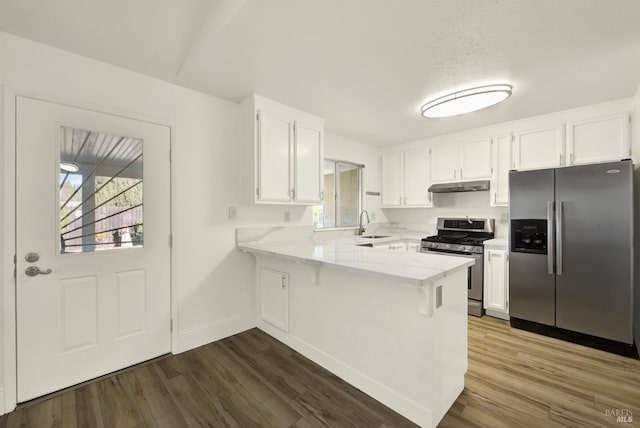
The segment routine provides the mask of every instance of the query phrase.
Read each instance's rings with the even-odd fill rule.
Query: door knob
[[[30,266],[26,268],[25,273],[27,276],[32,277],[36,276],[40,274],[45,275],[52,273],[52,269],[48,269],[45,271],[40,270],[37,266]]]

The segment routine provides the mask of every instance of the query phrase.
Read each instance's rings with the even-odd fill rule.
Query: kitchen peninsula
[[[261,329],[386,405],[422,426],[436,426],[464,388],[464,375],[467,369],[467,268],[474,263],[472,259],[414,252],[400,252],[357,246],[368,240],[352,236],[318,240],[311,229],[293,228],[299,236],[287,236],[282,232],[290,227],[258,230],[237,229],[238,249],[255,256],[257,281],[257,325]]]

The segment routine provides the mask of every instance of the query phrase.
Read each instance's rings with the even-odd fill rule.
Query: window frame
[[[365,165],[343,160],[328,158],[324,158],[322,163],[333,162],[334,180],[334,211],[335,225],[331,227],[315,227],[315,230],[319,231],[342,230],[357,229],[360,225],[342,225],[340,217],[340,202],[341,198],[340,191],[340,180],[339,167],[342,165],[356,168],[358,172],[358,193],[357,200],[358,204],[357,211],[359,216],[362,211],[364,204],[363,176]],[[323,212],[325,208],[325,200],[323,196],[322,204],[321,204]],[[324,180],[324,171],[323,173],[323,182]]]

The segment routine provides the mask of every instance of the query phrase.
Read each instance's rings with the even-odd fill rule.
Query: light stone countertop
[[[237,248],[243,251],[267,255],[313,264],[329,266],[347,271],[358,272],[407,284],[420,286],[429,284],[452,273],[468,267],[474,264],[474,260],[470,258],[428,253],[395,251],[357,246],[355,241],[362,242],[366,240],[360,238],[351,238],[332,241],[319,242],[308,239],[276,242],[270,241],[239,242]],[[380,242],[380,240],[367,240],[369,241]]]
[[[487,240],[483,242],[484,246],[501,247],[508,247],[508,239],[506,238],[498,238],[500,239],[495,239]]]

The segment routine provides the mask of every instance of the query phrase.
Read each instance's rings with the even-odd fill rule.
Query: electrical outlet
[[[230,220],[234,220],[237,219],[237,207],[235,206],[230,206],[228,212],[228,217]]]
[[[285,211],[284,214],[284,222],[286,223],[290,222],[290,213],[289,211]]]
[[[509,219],[509,217],[508,213],[501,213],[500,216],[500,222],[503,223],[508,223]]]

